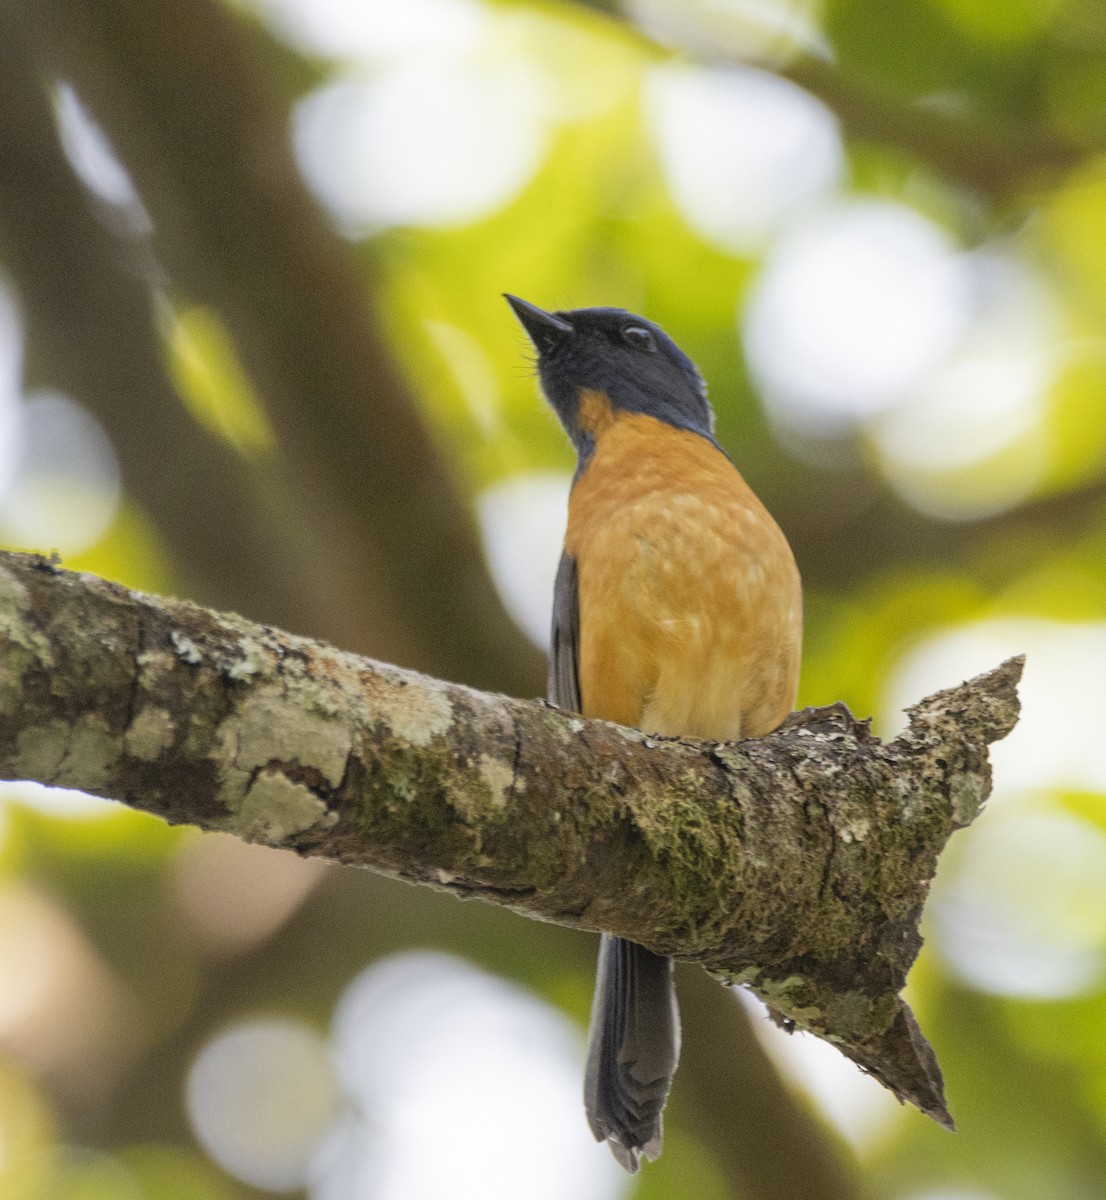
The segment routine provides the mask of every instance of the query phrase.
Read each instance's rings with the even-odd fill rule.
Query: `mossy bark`
[[[885,745],[839,706],[797,714],[769,738],[729,745],[672,740],[436,680],[183,602],[145,596],[32,556],[0,553],[0,777],[81,788],[163,817],[379,871],[569,926],[613,932],[752,988],[781,1020],[828,1038],[904,1099],[948,1124],[937,1062],[899,994],[921,942],[917,924],[938,855],[953,831],[971,821],[990,791],[987,745],[1008,733],[1017,720],[1020,658],[914,706],[907,731]]]

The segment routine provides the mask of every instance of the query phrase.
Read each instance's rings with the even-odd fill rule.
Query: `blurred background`
[[[807,630],[801,704],[844,701],[892,735],[906,703],[1025,651],[1024,720],[995,754],[996,791],[985,813],[943,856],[908,996],[942,1060],[957,1135],[903,1108],[826,1044],[775,1030],[757,1007],[688,970],[680,975],[686,1042],[661,1160],[630,1181],[588,1134],[578,1098],[594,939],[356,872],[181,829],[79,795],[6,784],[0,800],[0,1194],[7,1200],[239,1200],[278,1192],[317,1200],[515,1198],[757,1200],[1089,1200],[1106,1194],[1106,12],[1098,0],[652,0],[528,3],[485,0],[7,0],[0,12],[0,541],[145,589],[176,594],[482,688],[540,695],[549,604],[572,464],[565,439],[538,397],[526,340],[499,295],[507,289],[546,307],[617,304],[656,319],[700,365],[709,381],[721,440],[788,533],[805,579]]]

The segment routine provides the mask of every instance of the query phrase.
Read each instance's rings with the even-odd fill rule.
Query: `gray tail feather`
[[[607,1141],[618,1162],[631,1173],[636,1172],[641,1156],[653,1161],[660,1153],[662,1141],[662,1113],[679,1057],[680,1027],[672,974],[673,962],[625,939],[604,934],[601,939],[596,984],[589,1031],[585,1085],[585,1109],[596,1140]]]

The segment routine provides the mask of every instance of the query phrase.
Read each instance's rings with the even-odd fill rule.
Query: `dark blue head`
[[[714,415],[706,398],[706,387],[695,365],[657,325],[624,310],[602,307],[549,313],[509,294],[506,298],[538,351],[538,370],[542,388],[582,459],[586,459],[594,446],[595,431],[589,397],[607,397],[612,410],[649,415],[676,427],[696,432],[713,442]]]

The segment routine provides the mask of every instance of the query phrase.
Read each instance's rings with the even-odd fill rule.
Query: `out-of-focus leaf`
[[[143,512],[125,498],[106,536],[84,553],[65,557],[62,564],[72,570],[85,571],[119,582],[125,586],[155,593],[174,593],[177,589],[177,577],[156,530]]]
[[[808,623],[814,627],[806,636],[800,702],[816,704],[831,702],[830,697],[843,699],[857,716],[868,716],[880,712],[882,686],[891,665],[911,644],[923,638],[927,632],[961,623],[978,615],[988,596],[967,578],[935,572],[927,575],[888,575],[873,582],[861,594],[847,600],[831,601],[829,597],[808,594],[806,603]]]
[[[1106,471],[1106,341],[1093,335],[1076,347],[1051,388],[1042,434],[1049,451],[1049,469],[1041,491],[1062,490],[1101,478]]]
[[[843,68],[900,96],[927,96],[950,92],[966,83],[972,51],[946,14],[927,0],[908,0],[892,5],[880,5],[877,0],[829,0],[826,17],[827,29]]]
[[[1064,278],[1077,289],[1077,295],[1089,305],[1099,321],[1106,310],[1106,241],[1100,236],[1106,216],[1106,159],[1096,157],[1071,173],[1058,190],[1046,198],[1044,206],[1044,231],[1047,249],[1055,256],[1056,265]]]
[[[187,935],[176,923],[165,876],[166,868],[186,832],[125,808],[110,817],[87,820],[58,819],[13,806],[9,813],[9,835],[20,874],[59,898],[111,968],[132,988],[143,1007],[144,1034],[157,1038],[172,1031],[187,1015],[195,1001],[199,977],[196,955]]]
[[[1061,6],[1061,0],[1009,0],[998,6],[987,0],[936,0],[936,5],[956,26],[973,39],[1003,47],[1012,46],[1032,40],[1049,22],[1053,15]]]
[[[142,1200],[160,1200],[171,1197],[175,1200],[235,1200],[241,1194],[238,1188],[208,1162],[193,1151],[182,1147],[159,1144],[147,1144],[125,1148],[120,1154],[120,1159],[129,1169],[139,1186]]]
[[[633,1194],[636,1200],[666,1200],[674,1195],[694,1197],[698,1200],[731,1200],[734,1194],[731,1186],[721,1177],[704,1148],[695,1140],[686,1136],[677,1139],[668,1135],[662,1156],[643,1172]]]
[[[194,416],[209,429],[245,454],[260,453],[274,449],[274,435],[248,377],[242,367],[225,326],[214,310],[198,305],[184,305],[169,311],[167,306],[165,345],[171,373],[180,394],[188,404]]]
[[[56,1131],[53,1117],[43,1097],[31,1082],[0,1058],[0,1194],[7,1200],[40,1200],[50,1173],[50,1150]]]

